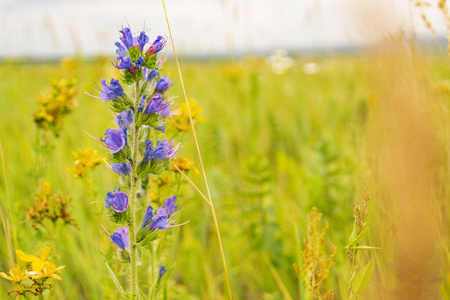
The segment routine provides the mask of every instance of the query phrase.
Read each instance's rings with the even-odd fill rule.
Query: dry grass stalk
[[[326,237],[326,232],[328,228],[328,222],[326,222],[322,229],[319,228],[319,223],[322,217],[322,213],[318,213],[316,207],[313,207],[311,211],[311,219],[308,230],[308,235],[306,239],[304,239],[304,248],[301,253],[303,266],[302,268],[298,265],[294,263],[294,267],[298,275],[301,279],[305,288],[310,292],[312,299],[324,300],[334,298],[334,293],[332,289],[325,291],[325,282],[330,272],[331,268],[334,264],[333,258],[336,252],[336,246],[332,245],[328,257],[324,248]]]

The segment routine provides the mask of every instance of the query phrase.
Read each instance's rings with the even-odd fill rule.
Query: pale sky
[[[429,38],[434,42],[446,35],[444,18],[436,8],[430,8],[425,11],[436,30],[438,35],[433,36],[425,26],[420,18],[420,11],[407,0],[207,0],[165,0],[176,45],[180,54],[195,56],[216,55],[231,55],[245,53],[269,53],[277,48],[300,52],[311,49],[332,50],[338,47],[358,47],[370,45],[402,30],[410,34],[413,30],[419,36]],[[0,57],[19,57],[48,58],[74,55],[77,51],[87,56],[102,54],[113,55],[115,50],[114,43],[118,38],[118,29],[128,21],[133,32],[137,33],[145,27],[152,41],[157,35],[168,35],[162,4],[160,0],[131,0],[127,1],[103,0],[0,0]],[[430,1],[435,6],[438,0]]]

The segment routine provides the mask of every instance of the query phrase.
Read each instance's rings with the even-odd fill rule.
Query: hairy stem
[[[137,253],[137,249],[135,233],[136,215],[135,217],[136,205],[136,195],[138,179],[137,176],[137,166],[138,156],[139,128],[134,123],[131,133],[132,133],[130,146],[131,150],[131,178],[130,199],[129,206],[131,217],[129,223],[130,255],[130,266],[131,288],[131,299],[133,300],[137,299],[138,295],[137,274],[137,263],[136,259]],[[135,85],[135,96],[133,108],[134,112],[135,116],[137,112],[137,107],[139,102],[140,94],[139,81]]]

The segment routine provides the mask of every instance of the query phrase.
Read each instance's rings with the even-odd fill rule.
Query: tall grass
[[[374,70],[375,61],[361,56],[310,57],[296,60],[294,66],[282,75],[275,75],[263,58],[251,57],[234,61],[215,60],[183,62],[183,76],[189,95],[204,107],[206,121],[197,125],[198,141],[204,150],[202,154],[218,219],[235,299],[284,299],[288,294],[295,299],[303,299],[304,291],[291,264],[301,261],[302,241],[307,235],[307,217],[313,206],[323,213],[323,219],[329,223],[329,242],[336,245],[335,264],[330,272],[331,284],[337,300],[347,296],[350,268],[344,248],[353,225],[352,204],[363,197],[367,170],[373,168],[371,224],[368,234],[369,244],[382,247],[380,251],[372,252],[375,276],[362,298],[382,292],[391,293],[389,285],[411,266],[405,258],[428,253],[420,265],[422,272],[441,270],[438,277],[430,277],[431,285],[448,297],[449,290],[443,291],[448,264],[448,233],[441,228],[448,228],[448,191],[448,157],[450,130],[446,122],[450,107],[449,92],[434,86],[450,75],[442,55],[418,58],[411,56],[408,62],[387,59],[386,65],[400,65],[393,74],[391,69]],[[95,136],[102,135],[111,117],[98,102],[81,93],[77,99],[79,106],[68,118],[48,165],[45,180],[51,181],[54,189],[73,196],[74,216],[80,228],[65,227],[55,232],[55,262],[68,266],[61,273],[63,280],[55,286],[54,299],[117,299],[102,257],[111,255],[112,245],[98,224],[107,222],[99,207],[87,203],[88,196],[81,183],[65,170],[72,165],[71,150],[96,146],[96,142],[80,133],[87,129]],[[90,83],[116,73],[110,63],[100,59],[89,61],[79,59],[75,67],[66,69],[55,63],[30,64],[4,61],[0,66],[0,132],[13,217],[9,214],[4,174],[0,175],[0,204],[6,220],[15,220],[11,233],[22,250],[34,250],[42,235],[20,220],[26,219],[24,208],[32,206],[34,193],[32,142],[35,134],[31,113],[35,108],[34,100],[53,78],[76,77],[79,91],[92,91]],[[192,187],[185,192],[184,211],[179,222],[190,215],[190,223],[167,235],[172,246],[164,259],[177,263],[169,283],[168,299],[226,299],[227,288],[210,209]],[[412,248],[398,237],[419,228],[410,216],[419,217],[433,235],[422,241],[420,249]],[[99,196],[111,189],[112,174],[101,171],[100,167],[91,174]],[[3,229],[0,233],[0,269],[10,269],[7,241]],[[183,142],[183,156],[196,160],[195,143],[187,138]],[[313,75],[304,73],[304,64],[312,60],[319,64],[321,72]],[[5,280],[0,283],[0,298],[5,300],[10,284]],[[189,174],[195,184],[205,191],[201,175]],[[164,73],[177,73],[174,62],[167,61]],[[424,144],[411,138],[414,132],[423,135]],[[176,81],[172,94],[182,94],[180,83]],[[409,256],[400,257],[393,255],[400,249]],[[405,290],[396,284],[396,293]],[[425,204],[423,198],[436,199]],[[398,78],[394,85],[387,79]],[[411,90],[411,81],[418,87]],[[392,268],[392,260],[399,262]]]

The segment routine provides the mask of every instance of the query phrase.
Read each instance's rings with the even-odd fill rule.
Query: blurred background
[[[234,299],[329,299],[331,289],[335,299],[365,299],[450,299],[449,230],[450,73],[447,46],[449,17],[445,1],[261,0],[165,1],[188,97],[200,109],[196,127],[221,231]],[[82,154],[71,155],[79,149],[96,149],[101,157],[108,154],[88,133],[99,138],[112,123],[110,111],[99,101],[88,96],[103,77],[108,80],[120,74],[112,65],[120,28],[130,25],[134,34],[145,30],[150,39],[169,34],[161,1],[56,1],[0,0],[0,140],[1,144],[0,201],[2,223],[0,233],[0,271],[6,272],[13,266],[15,248],[38,256],[43,242],[53,247],[51,259],[58,265],[66,265],[49,299],[120,299],[104,263],[110,264],[125,286],[128,270],[113,258],[115,248],[101,226],[114,230],[100,203],[115,184],[116,175],[102,163],[77,179],[68,170]],[[159,262],[174,268],[168,281],[168,299],[228,299],[226,283],[210,208],[189,184],[182,184],[177,223],[190,222],[165,234]],[[35,122],[40,100],[53,85],[67,87],[74,78],[75,101],[56,132],[38,127]],[[36,229],[32,217],[38,199],[44,195],[43,181],[52,182],[51,194],[71,196],[69,224],[48,222]],[[162,72],[174,81],[171,91],[179,104],[185,102],[170,43],[161,54],[167,58]],[[156,178],[144,198],[151,202],[171,195],[175,189],[166,183],[181,180],[174,171],[167,178]],[[180,134],[170,131],[184,146],[178,157],[187,158],[200,169],[191,131]],[[6,299],[14,284],[0,277],[0,299]],[[191,169],[188,175],[204,191],[202,175]],[[354,229],[363,234],[357,245],[377,249],[348,251],[356,246]],[[324,278],[315,291],[308,286],[312,278]],[[328,229],[317,239],[311,224]],[[326,265],[334,244],[335,249],[329,274]],[[312,254],[305,249],[314,241],[319,252]],[[142,282],[147,277],[147,266],[141,266]],[[321,221],[310,211],[315,207],[322,215]],[[145,291],[152,284],[143,282]]]

